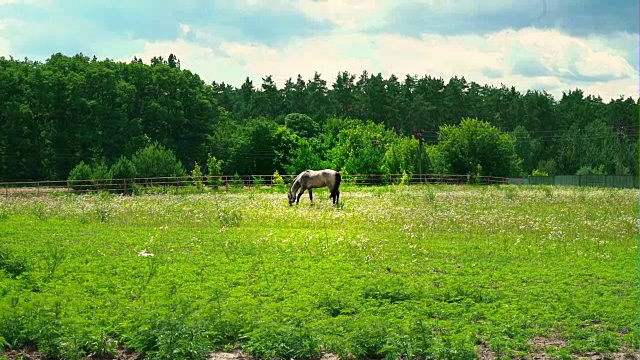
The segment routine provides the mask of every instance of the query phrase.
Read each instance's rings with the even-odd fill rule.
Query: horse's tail
[[[335,190],[333,191],[337,191],[339,188],[341,181],[341,176],[340,172],[336,172],[335,179]]]

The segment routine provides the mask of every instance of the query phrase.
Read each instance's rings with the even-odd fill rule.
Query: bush
[[[283,190],[285,187],[285,183],[283,179],[277,170],[276,170],[273,175],[273,183],[275,187],[279,190]]]
[[[114,184],[114,185],[118,186],[121,181],[122,183],[124,193],[128,193],[133,185],[133,180],[136,176],[136,170],[135,166],[132,161],[123,156],[118,159],[118,161],[111,166],[110,172],[113,179],[117,179]]]
[[[100,161],[102,162],[96,163],[92,166],[91,177],[92,182],[94,186],[93,190],[103,190],[107,188],[109,184],[112,177],[108,167],[104,161]]]
[[[597,168],[589,166],[584,166],[579,169],[576,173],[576,175],[606,175],[605,166],[601,165]]]
[[[535,176],[544,177],[549,176],[548,173],[534,169],[532,172],[531,176]]]
[[[136,168],[132,161],[123,156],[121,156],[116,163],[111,166],[110,172],[113,179],[122,179],[133,180],[137,175]]]
[[[167,149],[156,141],[153,144],[139,150],[132,156],[132,161],[139,177],[151,178],[154,177],[178,177],[186,175],[186,171],[181,162],[176,157],[173,151]]]
[[[539,162],[537,166],[537,171],[548,174],[548,175],[552,176],[557,174],[557,163],[554,159],[550,159],[548,160],[544,160]]]
[[[264,183],[264,179],[263,177],[259,177],[253,176],[253,185],[256,186],[262,186]]]
[[[7,249],[0,248],[0,270],[4,270],[11,278],[15,278],[19,276],[28,271],[30,268],[29,264],[25,258],[19,257],[14,255]]]
[[[197,189],[200,190],[204,189],[204,187],[202,179],[202,174],[201,169],[197,162],[195,162],[194,167],[194,168],[191,173],[192,180]]]
[[[70,172],[68,179],[68,186],[72,188],[75,191],[82,191],[90,188],[90,182],[88,181],[92,179],[92,170],[90,166],[82,161],[73,168]]]
[[[222,184],[221,175],[222,177],[222,170],[223,162],[210,154],[208,154],[207,166],[208,176],[208,181],[207,179],[208,184],[214,186],[214,188]]]

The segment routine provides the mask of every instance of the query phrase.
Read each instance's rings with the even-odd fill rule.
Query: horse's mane
[[[292,182],[290,189],[290,191],[291,193],[293,189],[296,184],[303,175],[305,172],[306,171],[302,171],[296,176]]]

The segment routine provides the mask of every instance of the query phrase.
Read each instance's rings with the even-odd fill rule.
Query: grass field
[[[211,351],[238,349],[258,357],[307,358],[330,352],[344,358],[432,357],[437,359],[508,358],[542,353],[559,358],[631,352],[638,347],[638,190],[499,186],[434,186],[343,187],[340,208],[332,208],[327,189],[314,192],[314,207],[305,194],[298,207],[288,207],[285,191],[240,189],[232,192],[176,195],[148,195],[128,197],[109,195],[55,195],[35,197],[0,197],[0,336],[7,356],[16,357],[25,348],[59,358],[106,357],[124,349],[151,358],[175,359],[206,358]]]

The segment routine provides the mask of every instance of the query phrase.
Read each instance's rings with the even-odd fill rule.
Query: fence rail
[[[70,192],[83,193],[103,191],[130,194],[141,189],[158,188],[169,188],[177,190],[181,188],[201,185],[222,187],[227,189],[234,187],[273,186],[278,185],[273,175],[247,175],[237,176],[226,175],[222,176],[201,176],[163,177],[119,179],[80,180],[70,181],[64,180],[8,182],[0,182],[0,195],[37,195],[55,192]],[[436,174],[414,174],[403,180],[403,174],[344,174],[342,178],[343,184],[347,184],[364,186],[369,185],[382,185],[395,184],[404,182],[408,184],[464,184],[471,183],[484,185],[493,184],[542,185],[589,186],[627,188],[638,188],[638,177],[633,176],[607,175],[562,175],[541,177],[511,178],[485,176],[475,177],[464,175]],[[284,184],[288,186],[296,175],[281,175]]]
[[[510,179],[510,183],[514,184],[531,185],[587,186],[596,187],[634,188],[639,188],[639,181],[638,176],[628,175],[609,175],[590,174],[586,175],[566,175],[544,176],[530,176],[526,178],[518,179]]]
[[[226,175],[224,176],[202,176],[198,177],[190,176],[116,179],[80,180],[69,181],[64,180],[10,182],[0,182],[0,193],[6,196],[23,194],[36,195],[64,191],[81,193],[103,191],[129,194],[139,189],[159,187],[178,189],[184,187],[203,185],[210,186],[218,186],[226,188],[233,187],[274,186],[278,184],[274,175],[246,175],[236,176]],[[463,184],[471,182],[478,184],[508,184],[508,178],[484,176],[480,177],[470,177],[466,175],[431,174],[413,174],[403,180],[403,174],[343,174],[341,183],[361,186],[372,185],[384,185],[404,182],[408,184]],[[281,175],[284,184],[288,186],[296,175]]]

